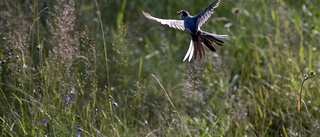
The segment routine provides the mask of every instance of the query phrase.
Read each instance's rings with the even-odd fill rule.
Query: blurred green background
[[[190,62],[181,62],[187,51],[191,37],[188,33],[170,28],[145,18],[140,11],[145,11],[156,17],[178,19],[176,12],[183,9],[194,16],[214,1],[190,0],[186,1],[168,0],[157,1],[153,0],[54,0],[50,1],[42,0],[29,1],[19,0],[1,0],[0,5],[0,103],[0,136],[152,136],[319,136],[320,103],[319,94],[319,79],[317,75],[320,71],[319,53],[320,27],[320,2],[312,0],[273,0],[269,1],[257,0],[246,0],[242,1],[222,0],[219,6],[209,20],[202,26],[202,30],[214,33],[230,35],[223,47],[215,46],[218,52],[214,53],[207,50],[207,57],[202,60],[194,60]]]

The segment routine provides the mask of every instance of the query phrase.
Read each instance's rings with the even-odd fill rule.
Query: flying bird
[[[200,58],[201,59],[205,57],[205,53],[204,46],[205,46],[213,52],[215,52],[216,51],[213,45],[213,42],[220,46],[225,42],[219,39],[223,38],[227,38],[228,36],[229,35],[224,35],[214,34],[207,32],[201,30],[200,28],[210,17],[214,12],[214,9],[218,7],[220,2],[222,2],[220,0],[216,0],[210,5],[205,9],[198,14],[194,16],[191,16],[188,12],[184,10],[180,10],[180,11],[176,13],[181,17],[181,20],[167,19],[163,19],[154,17],[150,15],[150,14],[143,11],[142,12],[145,17],[151,20],[153,20],[159,22],[164,25],[168,25],[169,27],[185,31],[189,33],[190,33],[192,38],[190,43],[189,48],[183,60],[184,61],[188,59],[189,63],[194,55],[194,59]]]

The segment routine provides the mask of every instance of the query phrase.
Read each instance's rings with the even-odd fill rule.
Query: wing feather
[[[202,11],[197,15],[195,16],[199,19],[197,19],[197,25],[199,29],[210,17],[214,12],[214,9],[218,7],[220,2],[222,1],[219,0],[217,0],[214,2],[205,9]]]
[[[147,18],[151,20],[152,20],[156,21],[164,25],[168,25],[169,27],[181,30],[185,31],[183,30],[185,30],[184,21],[182,20],[178,20],[166,19],[162,19],[151,16],[150,14],[143,11],[142,10],[143,15]]]

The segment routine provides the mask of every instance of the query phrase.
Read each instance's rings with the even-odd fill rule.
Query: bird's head
[[[190,15],[187,11],[183,10],[180,11],[176,13],[179,15],[181,15],[179,16],[183,19],[188,16]]]

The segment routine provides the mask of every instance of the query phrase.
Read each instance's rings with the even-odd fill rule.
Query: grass
[[[0,78],[0,136],[7,136],[319,136],[319,81],[317,74],[320,70],[319,57],[320,25],[319,12],[316,1],[274,1],[250,0],[238,2],[227,0],[222,1],[214,14],[201,29],[208,31],[231,36],[222,47],[217,47],[217,52],[213,54],[207,50],[207,59],[189,62],[182,62],[191,38],[187,33],[164,26],[146,19],[141,12],[143,10],[155,16],[165,18],[177,18],[176,11],[186,9],[192,14],[198,13],[212,2],[180,1],[129,1],[125,0],[113,1],[70,1],[60,0],[48,2],[42,1],[14,1],[0,1]]]

